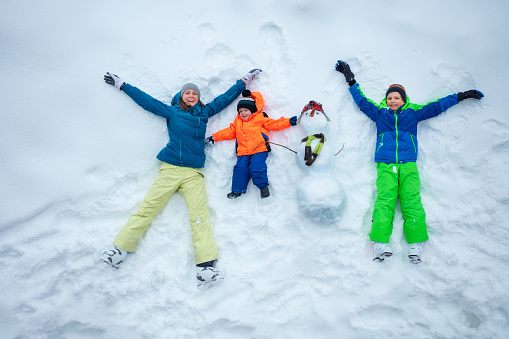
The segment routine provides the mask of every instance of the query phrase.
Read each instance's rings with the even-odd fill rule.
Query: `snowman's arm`
[[[355,102],[358,106],[361,111],[369,117],[372,121],[376,122],[379,116],[380,112],[380,107],[371,100],[366,97],[363,93],[358,83],[357,83],[349,88],[349,90]]]
[[[236,138],[236,127],[235,123],[231,123],[230,126],[224,129],[212,134],[214,141],[227,140],[231,140]]]
[[[289,118],[282,117],[276,120],[268,118],[266,122],[264,122],[263,127],[267,129],[267,130],[278,131],[287,128],[291,126]]]

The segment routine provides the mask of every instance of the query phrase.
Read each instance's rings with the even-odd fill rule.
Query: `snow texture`
[[[506,106],[509,2],[499,1],[359,1],[263,0],[247,2],[228,0],[184,2],[154,1],[27,1],[3,1],[0,13],[0,160],[0,332],[2,338],[417,338],[506,338],[509,327],[509,120]],[[335,159],[334,173],[349,200],[341,217],[333,224],[316,223],[300,215],[295,189],[304,176],[295,162],[295,153],[274,145],[267,162],[272,196],[261,201],[258,190],[250,183],[247,194],[235,200],[227,200],[235,158],[233,140],[207,147],[205,172],[212,226],[220,254],[219,267],[225,274],[224,282],[205,291],[197,289],[187,209],[180,193],[173,196],[120,270],[110,268],[98,259],[144,197],[161,164],[154,158],[168,140],[164,119],[143,110],[123,93],[102,81],[108,70],[167,104],[185,82],[196,82],[207,103],[254,67],[263,69],[263,74],[248,87],[265,95],[267,113],[273,118],[296,116],[310,99],[322,103],[328,117],[336,151],[346,146]],[[459,91],[478,89],[485,93],[483,101],[468,99],[438,117],[420,123],[418,166],[422,181],[421,192],[431,239],[424,245],[423,264],[409,264],[398,203],[391,245],[395,254],[383,263],[372,263],[368,237],[375,194],[375,125],[355,106],[342,75],[333,70],[337,58],[347,60],[368,98],[381,101],[389,84],[403,83],[412,102],[422,104]],[[296,127],[271,134],[272,141],[296,150],[303,135]],[[229,125],[236,114],[235,103],[209,122],[207,136]]]

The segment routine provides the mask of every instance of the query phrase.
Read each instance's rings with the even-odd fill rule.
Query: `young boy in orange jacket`
[[[287,118],[282,117],[276,120],[269,118],[262,110],[264,103],[262,95],[257,92],[253,92],[246,90],[242,93],[242,97],[237,106],[238,115],[232,124],[228,127],[213,134],[205,140],[207,144],[214,144],[215,141],[236,139],[236,144],[237,162],[234,168],[232,182],[232,192],[227,194],[227,198],[234,199],[246,193],[248,183],[251,178],[254,185],[260,189],[261,198],[266,198],[270,196],[267,172],[266,160],[270,149],[268,145],[269,139],[268,134],[268,130],[276,131],[284,129],[297,124],[297,117]]]

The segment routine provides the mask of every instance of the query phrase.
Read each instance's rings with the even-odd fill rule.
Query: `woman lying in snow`
[[[255,69],[246,74],[242,79],[237,81],[230,89],[205,106],[200,100],[200,90],[195,84],[189,83],[184,85],[179,93],[174,96],[170,106],[159,101],[135,87],[123,81],[116,75],[108,72],[104,77],[105,82],[123,91],[144,109],[167,119],[167,127],[170,140],[157,156],[162,163],[159,173],[139,207],[138,211],[131,217],[114,240],[112,249],[104,252],[101,259],[117,269],[129,253],[135,252],[140,238],[150,226],[152,221],[177,189],[185,199],[189,214],[197,273],[197,282],[199,286],[208,284],[222,278],[220,273],[215,266],[218,256],[218,251],[212,235],[207,208],[207,199],[202,168],[205,162],[204,141],[208,119],[223,110],[239,96],[246,86],[261,70]]]

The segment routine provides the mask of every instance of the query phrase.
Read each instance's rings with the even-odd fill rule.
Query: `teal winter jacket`
[[[139,89],[126,83],[123,85],[122,90],[139,105],[146,110],[167,119],[167,126],[169,137],[169,141],[164,149],[162,149],[157,156],[159,160],[176,166],[196,168],[203,168],[205,161],[204,142],[208,119],[223,110],[235,100],[245,88],[245,84],[242,80],[238,80],[231,88],[208,104],[204,106],[198,103],[187,111],[183,110],[179,104],[180,92],[174,96],[170,105],[165,104],[145,93]]]
[[[377,131],[377,137],[375,155],[375,161],[385,163],[399,163],[416,162],[418,153],[417,126],[418,122],[437,116],[451,107],[459,103],[457,94],[450,95],[438,100],[423,105],[411,104],[407,96],[405,105],[401,106],[395,113],[388,108],[385,98],[379,106],[365,96],[357,82],[349,90],[355,102],[363,113],[376,123]]]

